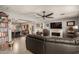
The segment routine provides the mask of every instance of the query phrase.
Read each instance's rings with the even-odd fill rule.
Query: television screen
[[[62,27],[62,22],[52,22],[54,23],[50,23],[50,28],[53,29],[61,29]]]

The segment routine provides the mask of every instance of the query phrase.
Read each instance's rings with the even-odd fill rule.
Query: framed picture
[[[75,21],[68,21],[67,24],[67,26],[75,26]]]

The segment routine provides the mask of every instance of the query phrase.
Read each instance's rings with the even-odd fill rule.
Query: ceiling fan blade
[[[51,13],[45,16],[46,17],[53,15],[53,13]]]
[[[37,13],[37,15],[42,17],[43,16]]]

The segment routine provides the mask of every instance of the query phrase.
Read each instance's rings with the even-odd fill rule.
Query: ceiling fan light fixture
[[[45,11],[42,12],[45,13]]]
[[[54,18],[50,16],[54,14],[55,13],[44,14],[47,12],[45,11],[42,12],[43,14],[44,15],[40,14],[37,13],[37,15],[42,17],[43,19],[48,18]]]

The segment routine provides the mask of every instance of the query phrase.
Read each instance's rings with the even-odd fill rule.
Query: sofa
[[[26,48],[32,52],[35,53],[39,53],[40,54],[44,52],[43,50],[44,48],[44,38],[38,35],[37,36],[35,35],[27,35],[26,40]]]
[[[25,43],[26,41],[26,46],[27,50],[31,51],[32,53],[39,54],[69,54],[74,53],[72,54],[77,53],[79,53],[79,37],[73,38],[61,38],[51,37],[41,36],[37,35],[33,35],[29,34],[30,35],[27,35],[26,39]]]

